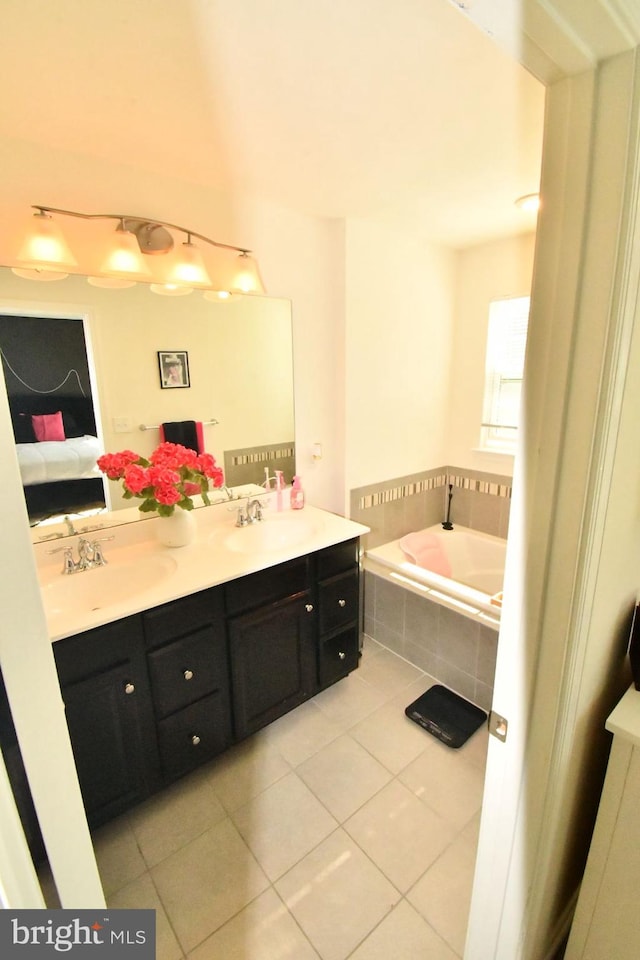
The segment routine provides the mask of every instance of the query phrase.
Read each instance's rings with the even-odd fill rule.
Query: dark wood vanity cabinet
[[[228,747],[232,740],[227,645],[223,609],[222,588],[212,588],[147,611],[143,615],[148,667],[163,782],[170,782]]]
[[[357,540],[339,544],[320,552],[317,556],[318,652],[318,672],[319,688],[325,688],[353,671],[358,665],[360,653],[360,589],[358,544]]]
[[[108,820],[143,799],[158,786],[159,769],[149,685],[142,641],[142,625],[140,617],[130,617],[55,643],[54,652],[79,781],[90,825],[95,826]]]
[[[354,539],[194,594],[54,643],[53,648],[78,775],[90,826],[98,826],[297,706],[357,667],[359,655],[360,595],[358,539]]]

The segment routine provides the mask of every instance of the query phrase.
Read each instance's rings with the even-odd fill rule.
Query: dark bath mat
[[[487,719],[487,713],[447,688],[436,684],[404,709],[408,717],[451,748],[460,748],[469,738]]]

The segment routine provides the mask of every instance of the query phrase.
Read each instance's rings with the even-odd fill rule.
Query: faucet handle
[[[79,564],[76,564],[73,558],[72,547],[59,547],[48,551],[47,554],[55,554],[63,552],[63,566],[62,573],[66,575],[76,572],[79,568]]]

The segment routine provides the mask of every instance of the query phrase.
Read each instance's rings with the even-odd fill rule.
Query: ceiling
[[[2,35],[0,39],[0,85],[5,94],[0,105],[0,135],[122,163],[210,188],[244,192],[308,215],[333,218],[375,217],[415,230],[431,241],[459,247],[534,228],[534,222],[514,207],[515,197],[538,190],[545,88],[477,28],[448,0],[170,0],[2,0]]]

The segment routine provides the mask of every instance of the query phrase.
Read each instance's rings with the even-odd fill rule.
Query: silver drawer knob
[[[305,610],[308,612],[312,612],[314,608],[313,606],[314,605],[309,603],[305,605]]]
[[[338,601],[338,605],[342,608],[346,606],[346,600],[344,599],[339,599]]]
[[[127,682],[124,686],[124,691],[127,695],[132,694],[135,690],[135,686],[132,682]]]
[[[195,734],[191,736],[191,741],[192,745],[196,746],[200,744],[201,740],[201,738],[197,735]]]
[[[188,681],[192,679],[194,675],[192,670],[188,669],[183,670],[183,674],[185,681]]]
[[[340,651],[338,655],[340,660],[344,660],[346,657],[346,653],[341,651]]]

